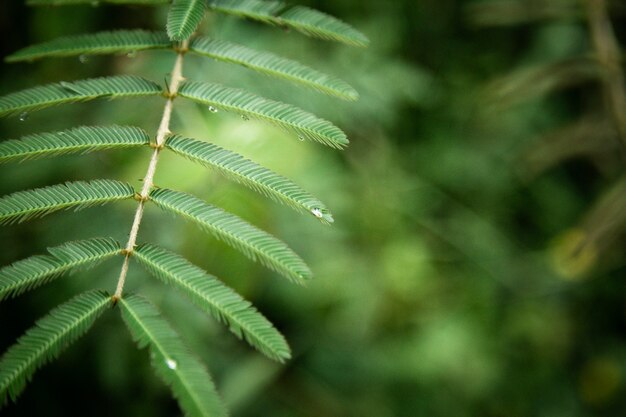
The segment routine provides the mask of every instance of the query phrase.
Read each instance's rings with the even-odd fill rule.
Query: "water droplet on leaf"
[[[218,111],[218,109],[213,106],[209,106],[208,108],[210,112],[215,113],[219,112]]]
[[[299,135],[298,138],[300,141],[304,141],[305,140],[303,136]]]
[[[323,215],[322,211],[318,208],[313,208],[311,211],[311,212],[314,216],[318,218],[322,218],[323,216]]]
[[[168,358],[167,357],[166,361],[165,361],[168,368],[174,370],[177,368],[177,363],[175,360]]]
[[[19,116],[19,120],[21,121],[25,121],[28,117],[29,116],[27,112],[22,112]]]

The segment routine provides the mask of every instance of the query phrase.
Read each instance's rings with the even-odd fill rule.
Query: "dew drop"
[[[165,361],[168,368],[172,370],[174,370],[176,369],[178,365],[176,361],[170,358],[167,358]]]
[[[242,120],[244,121],[248,121],[251,119],[247,116],[242,114],[241,117]]]
[[[318,218],[322,218],[323,216],[323,215],[322,211],[318,208],[313,208],[311,211],[311,212],[314,216]]]
[[[88,62],[89,61],[89,57],[87,55],[83,54],[81,54],[78,59],[81,64],[84,64]]]
[[[298,138],[300,141],[304,141],[305,139],[303,136],[299,135]]]
[[[126,53],[126,57],[131,58],[135,58],[137,55],[137,51],[133,50]]]
[[[209,106],[208,108],[211,113],[217,113],[218,111],[218,109],[213,106]]]
[[[29,117],[27,116],[29,116],[27,112],[22,112],[19,116],[19,120],[23,122],[24,121]]]

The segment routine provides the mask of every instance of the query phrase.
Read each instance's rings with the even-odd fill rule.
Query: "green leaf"
[[[17,296],[27,291],[34,289],[78,268],[87,266],[92,267],[98,263],[121,253],[121,245],[112,238],[95,238],[86,240],[71,242],[52,248],[48,248],[49,255],[37,255],[16,262],[0,269],[0,301]]]
[[[151,363],[156,372],[171,389],[185,414],[190,417],[225,417],[227,413],[219,397],[209,374],[201,362],[193,356],[182,342],[179,335],[174,331],[153,305],[146,300],[136,295],[130,295],[119,300],[122,316],[135,341],[141,348],[149,346]]]
[[[285,6],[284,2],[276,1],[252,0],[209,0],[209,7],[214,10],[219,12],[236,16],[242,18],[248,18],[270,24],[277,24],[276,16]]]
[[[285,79],[314,89],[321,92],[347,100],[358,100],[358,93],[347,83],[335,77],[330,76],[310,68],[295,61],[283,58],[268,52],[258,51],[235,43],[202,37],[197,37],[191,41],[189,48],[190,52],[209,57],[218,60],[240,65],[265,74]]]
[[[167,33],[170,39],[176,41],[182,41],[188,39],[194,32],[203,18],[206,10],[206,0],[174,0],[169,10],[167,22]]]
[[[334,17],[316,10],[302,6],[295,6],[282,13],[279,18],[279,22],[283,25],[296,30],[306,35],[326,40],[341,42],[352,46],[367,47],[369,44],[369,39],[363,34],[349,25]]]
[[[113,76],[83,80],[72,82],[62,82],[39,86],[13,93],[0,97],[0,116],[5,116],[22,112],[36,110],[60,104],[87,101],[102,97],[114,98],[153,96],[162,95],[162,90],[159,85],[149,80],[136,76]]]
[[[129,184],[113,180],[93,180],[89,182],[80,181],[61,184],[31,190],[21,191],[0,198],[0,225],[16,223],[43,216],[56,211],[71,208],[78,210],[115,201],[133,198],[135,191]]]
[[[107,127],[82,127],[56,132],[39,133],[26,136],[18,140],[9,140],[0,142],[0,163],[23,161],[32,159],[57,156],[67,154],[82,154],[94,151],[115,148],[123,148],[144,146],[150,144],[150,138],[146,132],[137,127],[115,126]]]
[[[314,9],[301,6],[287,7],[282,2],[258,0],[210,0],[209,7],[213,10],[223,13],[251,19],[274,25],[293,29],[311,37],[340,42],[353,46],[365,47],[369,45],[369,40],[365,35],[346,23],[334,17]]]
[[[277,201],[301,211],[305,211],[325,222],[333,223],[332,216],[324,204],[291,181],[249,160],[238,154],[209,143],[175,135],[168,138],[166,142],[166,147],[191,160],[207,167],[216,169],[222,175]]]
[[[283,242],[232,214],[228,213],[193,196],[185,193],[164,189],[156,189],[150,193],[150,198],[156,205],[165,210],[181,216],[198,224],[202,229],[235,248],[251,259],[260,261],[263,265],[276,271],[295,282],[300,283],[304,280],[312,277],[312,273],[301,258],[295,253]]]
[[[271,358],[282,362],[290,357],[290,350],[284,338],[263,315],[258,312],[251,304],[213,276],[178,255],[156,246],[146,244],[140,246],[133,252],[133,256],[156,277],[162,280],[167,284],[171,284],[184,293],[198,306],[218,320],[227,324],[232,332],[240,338],[242,337],[264,354]]]
[[[333,148],[342,149],[349,143],[345,133],[331,123],[294,106],[260,97],[243,90],[225,87],[220,85],[200,82],[185,82],[177,93],[181,96],[203,104],[234,112],[246,117],[264,120],[296,134],[301,138],[319,142]]]
[[[6,404],[8,398],[15,401],[37,369],[56,357],[66,348],[89,330],[100,315],[112,305],[110,296],[106,292],[95,291],[84,293],[57,307],[46,316],[41,319],[18,340],[0,359],[0,405]],[[70,393],[67,400],[72,399]]]
[[[105,4],[121,4],[144,5],[158,5],[168,3],[172,0],[27,0],[27,5],[32,6],[49,6],[56,5],[58,6],[87,4],[92,6],[96,6],[102,3]]]
[[[47,42],[30,46],[20,50],[6,57],[4,61],[9,62],[31,61],[48,57],[61,57],[76,56],[86,54],[103,54],[126,53],[152,49],[165,49],[172,48],[172,43],[164,32],[153,32],[141,30],[115,30],[117,31],[103,32],[63,37]]]

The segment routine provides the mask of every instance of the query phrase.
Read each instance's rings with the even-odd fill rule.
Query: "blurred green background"
[[[317,278],[305,288],[294,286],[187,224],[149,207],[139,237],[178,252],[231,285],[270,318],[290,341],[295,358],[283,366],[265,359],[174,292],[157,283],[133,265],[127,289],[149,295],[211,371],[234,417],[427,416],[626,416],[626,291],[624,229],[626,186],[618,134],[603,95],[611,93],[602,85],[603,69],[597,65],[583,3],[573,0],[466,1],[454,0],[301,0],[296,3],[313,6],[350,22],[371,37],[370,49],[354,49],[219,15],[210,15],[201,27],[205,34],[276,52],[347,80],[362,94],[358,103],[342,102],[238,68],[190,56],[184,64],[187,77],[243,87],[271,98],[290,102],[335,122],[347,132],[352,145],[342,153],[301,141],[272,127],[177,101],[172,130],[234,150],[296,181],[322,199],[334,213],[335,225],[322,226],[311,216],[299,215],[177,157],[164,154],[155,182],[159,185],[187,191],[231,211],[285,240],[309,263]],[[151,372],[146,351],[136,351],[118,315],[111,313],[56,361],[40,371],[16,404],[2,410],[2,416],[174,416],[180,413],[167,388]],[[0,47],[3,57],[21,47],[64,35],[119,28],[162,29],[167,8],[113,7],[26,8],[20,0],[0,3]],[[0,262],[7,264],[72,239],[110,235],[124,242],[132,221],[133,202],[68,213],[0,229]],[[148,151],[118,151],[0,166],[1,194],[78,179],[115,178],[139,186],[149,158]],[[162,82],[174,61],[171,53],[147,52],[134,56],[94,57],[86,61],[60,59],[0,67],[0,94],[47,82],[126,73],[139,74]],[[154,99],[73,104],[0,121],[1,139],[91,124],[132,124],[155,132],[163,103]],[[121,262],[111,261],[0,305],[0,347],[3,351],[41,315],[79,291],[93,287],[113,290]],[[626,6],[615,0],[609,7],[617,41],[626,46]]]

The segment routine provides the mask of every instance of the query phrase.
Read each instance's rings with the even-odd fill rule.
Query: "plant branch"
[[[606,0],[586,0],[588,22],[597,58],[603,70],[602,74],[604,94],[620,140],[624,148],[626,148],[626,86],[621,66],[621,55],[619,45],[613,30],[608,11]]]
[[[143,181],[143,186],[141,192],[138,197],[139,202],[135,214],[128,241],[125,250],[125,257],[120,274],[113,300],[116,301],[121,298],[128,270],[130,257],[134,250],[145,207],[145,204],[149,197],[149,194],[154,185],[154,180],[160,152],[164,145],[166,139],[170,132],[170,123],[173,106],[173,102],[176,97],[180,84],[184,79],[182,73],[183,59],[188,46],[188,39],[182,43],[181,47],[177,49],[177,57],[171,75],[170,82],[168,88],[169,93],[157,133],[154,148],[146,174]]]

